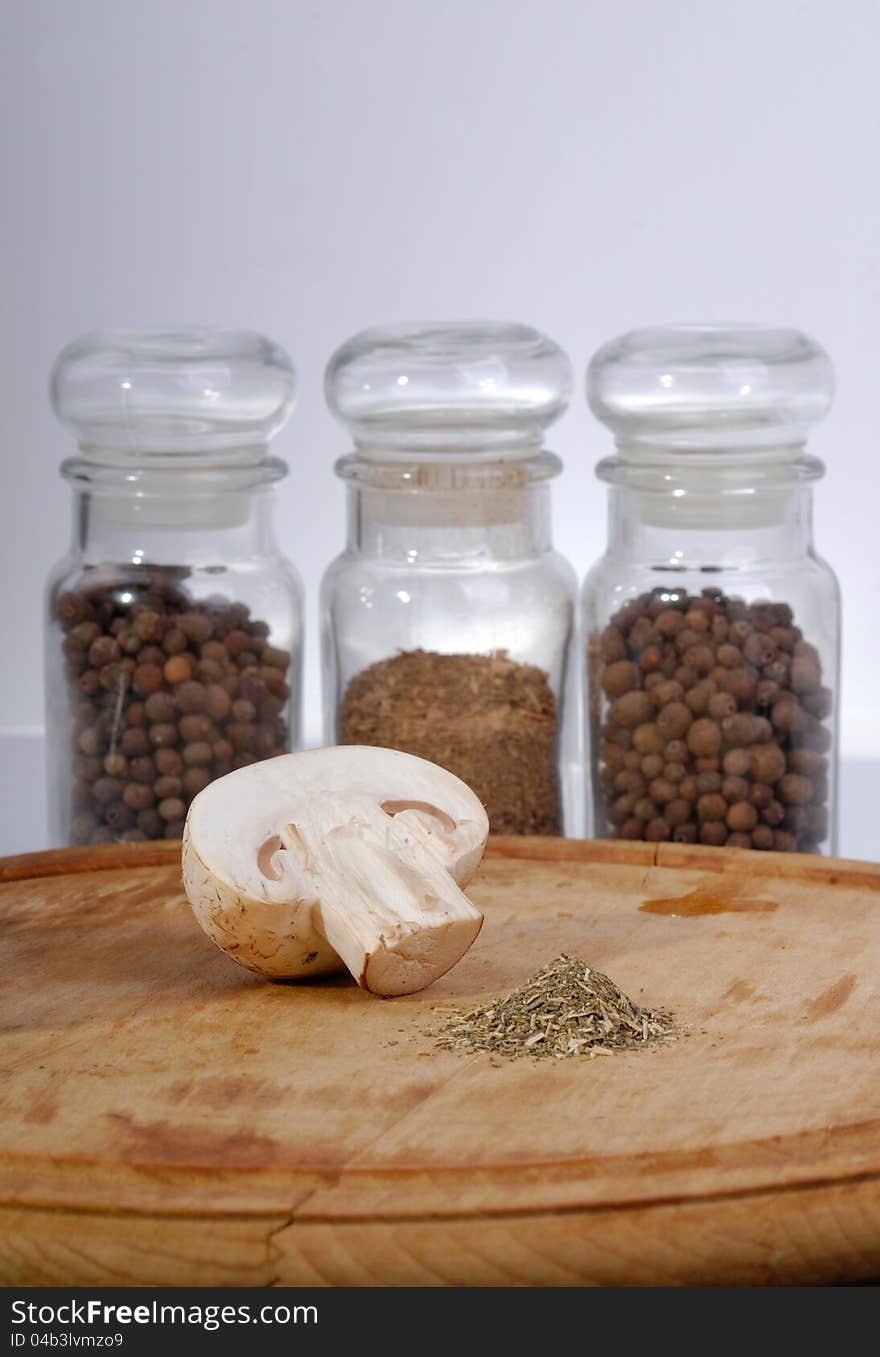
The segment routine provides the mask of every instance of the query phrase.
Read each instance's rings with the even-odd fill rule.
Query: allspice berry
[[[754,806],[745,800],[739,800],[730,805],[726,817],[726,822],[730,830],[738,832],[745,832],[753,830],[758,821],[758,813]]]
[[[612,719],[619,726],[626,730],[631,730],[636,726],[646,722],[651,718],[654,710],[654,704],[650,694],[640,690],[633,690],[626,693],[615,701],[611,710]]]
[[[678,739],[686,734],[693,723],[694,718],[688,707],[682,701],[672,701],[662,707],[657,717],[657,725],[664,740]]]
[[[724,820],[727,814],[728,808],[727,803],[721,793],[707,793],[699,798],[696,804],[698,818],[702,821],[713,820]]]
[[[786,770],[786,757],[782,750],[777,744],[771,743],[753,747],[750,752],[750,774],[758,782],[771,785],[775,783],[782,777]]]
[[[778,785],[778,796],[780,801],[787,805],[803,805],[810,801],[813,793],[813,784],[807,777],[796,773],[790,773],[781,778]]]
[[[606,810],[606,831],[616,836],[660,841],[665,823],[674,842],[782,851],[813,851],[827,839],[829,780],[826,764],[832,736],[825,722],[833,710],[833,695],[823,683],[820,653],[802,635],[787,603],[747,602],[710,587],[699,596],[666,584],[631,600],[614,615],[592,648],[599,658],[590,700],[597,734],[599,813]],[[236,731],[225,731],[235,748],[231,763],[259,752],[272,724],[264,733],[262,725],[245,746]],[[273,713],[266,699],[243,691],[230,695],[236,716],[245,714],[241,699],[252,702],[259,721],[271,723]],[[265,650],[255,675],[262,679],[268,672]]]
[[[695,721],[687,733],[687,745],[690,752],[697,756],[713,756],[719,753],[722,743],[722,733],[718,723],[708,718],[702,718]]]
[[[164,664],[163,673],[165,681],[169,684],[175,686],[186,682],[192,675],[193,663],[187,654],[175,654]]]
[[[181,586],[185,568],[144,566],[110,580],[105,566],[87,568],[81,588],[60,594],[55,607],[70,702],[72,742],[69,837],[75,843],[138,842],[150,838],[179,836],[190,801],[208,782],[240,765],[284,752],[290,746],[286,715],[290,652],[268,644],[269,626],[243,606],[216,596],[206,601],[191,599]],[[644,693],[635,692],[636,703],[646,700]]]

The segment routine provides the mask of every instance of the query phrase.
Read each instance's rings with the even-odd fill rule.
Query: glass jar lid
[[[330,411],[351,431],[360,456],[378,461],[456,456],[467,461],[527,456],[540,447],[545,429],[565,411],[571,390],[571,365],[564,351],[548,337],[527,325],[484,321],[463,321],[443,323],[418,323],[372,328],[350,338],[332,355],[325,373],[325,391]]]
[[[178,330],[97,331],[68,343],[55,361],[50,380],[51,403],[58,418],[76,434],[84,461],[120,467],[201,467],[255,464],[263,459],[268,441],[286,422],[294,403],[295,377],[292,361],[282,347],[257,333],[198,327]]]
[[[835,391],[830,357],[815,340],[797,330],[751,324],[680,324],[634,330],[608,342],[594,354],[587,371],[587,395],[592,412],[614,432],[621,458],[641,462],[672,450],[687,453],[716,453],[737,449],[759,452],[770,449],[796,457],[809,427],[828,412]]]

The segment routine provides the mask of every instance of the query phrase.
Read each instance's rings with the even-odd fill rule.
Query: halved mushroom
[[[184,831],[182,864],[185,890],[197,919],[212,941],[248,970],[277,978],[294,978],[348,968],[363,988],[382,995],[406,994],[428,986],[458,961],[477,937],[483,917],[462,892],[481,861],[489,826],[482,803],[464,782],[435,764],[408,754],[375,747],[341,746],[282,756],[245,767],[211,783],[192,801]]]

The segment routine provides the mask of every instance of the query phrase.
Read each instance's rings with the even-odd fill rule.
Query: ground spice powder
[[[666,1011],[642,1009],[610,979],[575,956],[561,955],[537,972],[522,987],[503,998],[451,1019],[436,1035],[440,1048],[491,1052],[511,1057],[564,1058],[577,1055],[596,1056],[668,1042],[674,1035],[674,1018]]]
[[[423,757],[451,771],[469,785],[485,804],[492,833],[550,835],[560,833],[558,777],[556,764],[557,705],[546,673],[537,667],[512,661],[503,650],[492,654],[445,654],[417,649],[375,663],[353,677],[344,695],[339,722],[339,743],[384,746]]]

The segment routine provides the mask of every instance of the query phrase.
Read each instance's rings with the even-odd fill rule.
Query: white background
[[[817,488],[817,543],[841,576],[845,603],[844,752],[880,756],[878,593],[880,326],[880,2],[863,0],[324,0],[5,0],[0,80],[3,293],[0,535],[3,599],[0,724],[20,731],[41,724],[41,593],[46,571],[67,546],[70,493],[55,473],[72,446],[47,409],[45,376],[58,348],[89,328],[203,321],[261,329],[286,344],[299,368],[300,402],[276,449],[292,466],[277,499],[281,540],[304,576],[309,600],[307,730],[317,733],[319,699],[315,599],[320,572],[342,542],[344,500],[331,468],[346,439],[322,405],[322,367],[337,342],[366,325],[400,319],[476,316],[521,319],[544,329],[569,350],[579,375],[599,342],[637,324],[678,319],[755,319],[797,325],[819,337],[837,365],[839,398],[811,448],[829,462],[829,477]],[[608,447],[605,431],[589,417],[579,383],[572,407],[551,438],[567,467],[555,499],[556,541],[582,574],[603,547],[605,505],[591,468]]]

